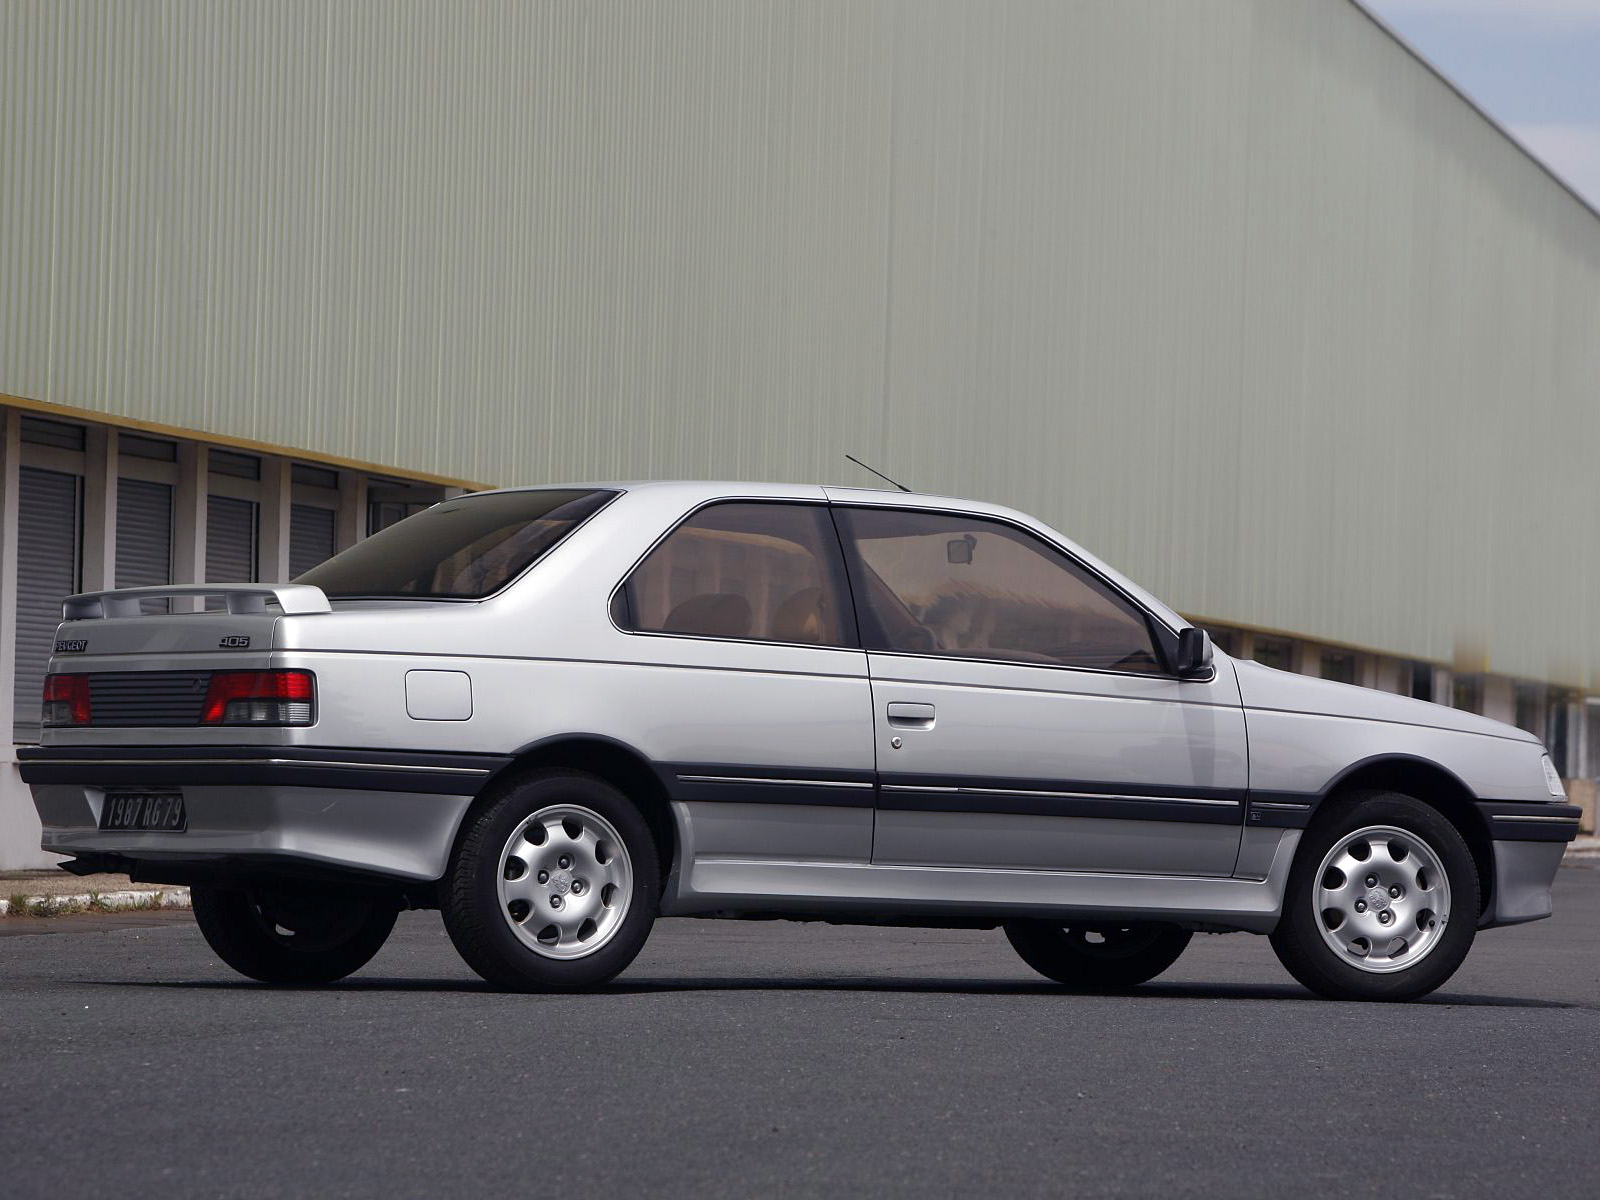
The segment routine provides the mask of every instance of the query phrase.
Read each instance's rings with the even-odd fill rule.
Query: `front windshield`
[[[378,533],[298,577],[294,582],[318,586],[330,597],[386,597],[479,599],[495,592],[523,572],[565,536],[614,497],[616,492],[591,489],[543,489],[467,496],[439,503]]]

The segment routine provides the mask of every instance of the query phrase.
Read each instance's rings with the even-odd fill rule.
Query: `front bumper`
[[[90,868],[125,871],[143,881],[178,883],[322,876],[396,882],[431,882],[442,877],[457,828],[474,797],[508,760],[495,756],[290,747],[28,747],[17,751],[22,778],[30,785],[43,828],[42,849],[75,857]],[[98,828],[107,790],[170,789],[182,793],[189,823],[185,832],[109,832]]]
[[[1494,880],[1492,899],[1481,923],[1482,927],[1518,924],[1550,916],[1553,908],[1550,889],[1568,844],[1577,836],[1581,810],[1574,805],[1553,802],[1483,801],[1477,805],[1493,840]]]

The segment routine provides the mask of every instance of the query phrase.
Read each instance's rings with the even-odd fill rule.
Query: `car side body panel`
[[[1231,667],[1224,662],[1209,681],[932,657],[871,654],[881,788],[873,862],[889,864],[1228,876],[1234,870],[1248,780],[1244,722]],[[923,704],[930,714],[926,726],[894,724],[887,713],[896,704]]]

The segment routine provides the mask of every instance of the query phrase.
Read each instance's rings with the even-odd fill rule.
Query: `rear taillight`
[[[46,677],[43,700],[42,721],[43,726],[78,726],[91,724],[91,701],[89,676],[84,674],[51,674]]]
[[[314,680],[311,672],[301,670],[220,671],[211,676],[201,720],[205,725],[311,725],[314,717]]]

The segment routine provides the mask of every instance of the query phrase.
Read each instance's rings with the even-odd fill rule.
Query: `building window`
[[[86,430],[84,426],[59,422],[37,417],[24,416],[21,420],[21,440],[26,443],[79,452],[84,451],[86,446]]]
[[[258,456],[243,454],[213,448],[209,454],[209,470],[213,473],[258,481],[261,477],[261,462]]]
[[[297,463],[291,465],[291,480],[293,484],[317,487],[333,490],[338,488],[338,474],[336,470]]]
[[[373,535],[409,517],[432,507],[436,501],[429,500],[414,502],[388,501],[377,501],[369,503],[368,524],[368,536]]]
[[[1241,635],[1238,630],[1223,628],[1208,628],[1207,632],[1214,646],[1230,657],[1238,657],[1241,640]]]
[[[1293,643],[1288,639],[1257,635],[1254,640],[1253,657],[1256,662],[1278,670],[1289,671],[1293,670]]]
[[[1355,654],[1347,651],[1330,651],[1322,651],[1320,658],[1320,673],[1322,678],[1342,683],[1355,684],[1357,680],[1356,669],[1357,664]]]
[[[1429,664],[1418,662],[1411,664],[1410,694],[1413,698],[1428,701],[1434,700],[1434,670]]]
[[[38,737],[44,676],[62,614],[62,598],[81,590],[82,482],[80,476],[29,467],[20,467],[17,524],[17,577],[13,740],[36,741]]]
[[[1545,715],[1545,690],[1541,685],[1525,684],[1516,684],[1514,690],[1514,724],[1525,731],[1542,737],[1544,733]]]
[[[118,439],[119,451],[121,455],[163,462],[177,462],[177,447],[174,442],[125,433],[121,433]]]

